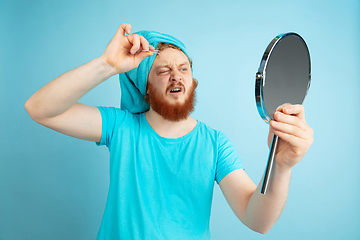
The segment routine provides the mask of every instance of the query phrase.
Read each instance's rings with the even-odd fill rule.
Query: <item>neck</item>
[[[161,136],[167,138],[178,138],[183,136],[187,134],[193,130],[197,124],[196,120],[189,116],[186,119],[182,120],[176,122],[167,120],[165,119],[151,108],[150,109],[150,110],[145,113],[145,116],[147,120],[150,125],[154,130],[156,132]]]

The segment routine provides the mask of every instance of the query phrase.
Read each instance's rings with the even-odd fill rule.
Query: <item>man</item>
[[[137,34],[131,34],[131,24],[121,24],[116,34],[100,57],[55,79],[39,90],[26,102],[25,107],[33,119],[39,123],[57,131],[74,137],[96,142],[100,145],[107,145],[110,152],[110,183],[107,203],[97,239],[210,239],[209,225],[211,202],[214,180],[218,183],[232,210],[245,225],[257,232],[266,233],[278,219],[286,200],[292,167],[299,162],[313,142],[312,129],[306,124],[303,107],[299,105],[281,105],[275,114],[275,121],[270,122],[269,140],[274,133],[280,137],[275,163],[267,194],[264,196],[243,170],[242,163],[234,147],[225,135],[190,117],[194,104],[197,81],[192,78],[192,64],[182,43],[171,36],[153,32],[141,32]],[[111,108],[98,108],[84,105],[76,102],[86,93],[99,84],[115,74],[120,74],[121,84],[121,109]],[[154,53],[155,47],[159,48],[160,52]]]

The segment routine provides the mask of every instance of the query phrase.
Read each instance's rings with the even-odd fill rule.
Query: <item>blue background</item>
[[[197,106],[193,116],[216,129],[222,130],[234,143],[243,159],[248,174],[256,184],[260,181],[268,156],[267,138],[268,126],[261,120],[256,109],[254,95],[254,78],[264,50],[273,37],[283,32],[294,31],[302,35],[309,46],[312,62],[312,85],[305,103],[307,123],[314,129],[315,141],[306,156],[293,170],[288,200],[280,219],[266,236],[255,233],[248,229],[235,217],[216,184],[215,188],[211,221],[212,239],[360,239],[360,233],[360,169],[359,105],[360,5],[359,0],[319,1],[308,0],[296,1],[273,0],[235,1],[226,0],[218,1],[96,1],[90,0],[38,1],[0,0],[0,236],[0,240],[55,239],[95,239],[101,220],[106,200],[109,181],[108,168],[108,151],[106,147],[96,147],[94,143],[71,138],[52,131],[33,122],[24,109],[24,102],[38,89],[61,74],[100,56],[122,22],[132,23],[133,31],[144,30],[154,30],[174,35],[184,42],[194,62],[194,75],[199,81]],[[87,94],[80,101],[89,105],[118,106],[120,101],[118,77],[114,76]]]

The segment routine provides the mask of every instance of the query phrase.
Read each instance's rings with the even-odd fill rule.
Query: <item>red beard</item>
[[[196,94],[195,90],[197,86],[196,82],[193,79],[193,83],[189,91],[189,93],[184,103],[178,103],[172,104],[168,103],[164,97],[153,87],[149,81],[147,85],[148,93],[146,97],[147,101],[151,108],[165,119],[171,121],[175,122],[186,119],[194,109],[196,99],[195,94]]]

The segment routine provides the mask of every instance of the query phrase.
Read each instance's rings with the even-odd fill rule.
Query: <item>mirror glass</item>
[[[298,35],[294,33],[287,33],[276,37],[270,44],[268,48],[265,52],[257,75],[257,80],[258,82],[259,73],[261,77],[258,90],[261,95],[257,97],[257,101],[262,101],[258,105],[258,109],[261,116],[266,122],[272,119],[277,107],[285,103],[298,104],[302,104],[304,100],[310,85],[310,59],[308,49],[303,39]]]

